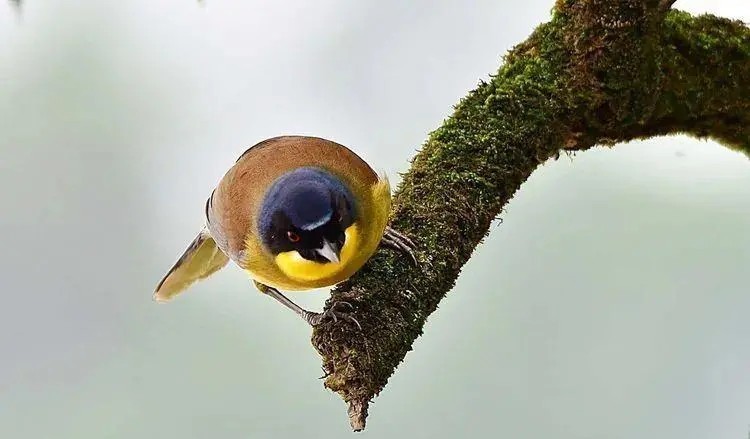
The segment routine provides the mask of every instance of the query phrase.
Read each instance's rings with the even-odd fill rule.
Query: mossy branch
[[[660,9],[663,11],[668,11],[676,1],[677,0],[661,0],[659,4]]]
[[[329,323],[315,329],[312,340],[323,359],[326,386],[348,402],[352,428],[363,430],[369,401],[379,393],[422,331],[425,321],[448,291],[497,216],[525,180],[542,163],[567,151],[585,150],[595,145],[612,145],[634,139],[681,133],[717,140],[750,156],[750,30],[741,23],[707,15],[695,17],[680,11],[666,11],[673,2],[654,0],[557,0],[551,21],[538,27],[527,40],[511,50],[499,71],[458,103],[452,116],[430,135],[396,192],[392,220],[394,227],[418,240],[420,270],[409,265],[407,258],[381,251],[359,274],[333,292],[333,298],[354,303],[362,331],[344,323]]]

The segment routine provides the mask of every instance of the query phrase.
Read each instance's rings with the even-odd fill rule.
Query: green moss
[[[381,251],[351,281],[334,291],[334,299],[352,302],[363,329],[360,333],[345,324],[327,324],[315,329],[312,341],[323,357],[327,386],[348,401],[355,401],[361,406],[378,394],[418,337],[428,316],[452,287],[460,271],[507,202],[539,164],[567,150],[583,150],[597,144],[611,145],[638,138],[674,133],[714,138],[750,155],[750,31],[740,23],[709,16],[694,17],[676,10],[665,15],[656,9],[644,10],[642,0],[558,0],[551,21],[538,27],[527,40],[508,53],[500,70],[457,103],[453,115],[429,136],[395,194],[392,226],[417,239],[421,267],[415,270],[406,259]]]

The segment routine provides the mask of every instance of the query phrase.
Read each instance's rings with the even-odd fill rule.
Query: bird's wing
[[[204,228],[193,241],[178,260],[161,281],[154,292],[154,299],[161,302],[168,301],[195,282],[211,275],[226,265],[229,259],[218,247],[208,231]]]

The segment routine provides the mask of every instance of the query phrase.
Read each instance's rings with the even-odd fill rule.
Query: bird
[[[248,273],[257,289],[293,311],[312,326],[342,318],[362,327],[351,314],[353,307],[349,302],[335,301],[326,312],[309,311],[297,305],[280,291],[301,291],[334,286],[350,278],[382,247],[396,250],[409,257],[413,265],[418,265],[413,240],[388,225],[391,205],[390,185],[386,175],[377,173],[352,150],[336,142],[318,137],[288,135],[266,139],[247,149],[224,175],[205,202],[205,224],[192,242],[158,284],[152,297],[159,302],[169,301],[198,281],[205,279],[227,265],[231,261]]]

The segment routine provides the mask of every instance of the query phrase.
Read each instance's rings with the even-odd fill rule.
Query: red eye
[[[295,243],[299,242],[300,240],[300,236],[294,232],[292,231],[287,231],[287,236],[290,242]]]

